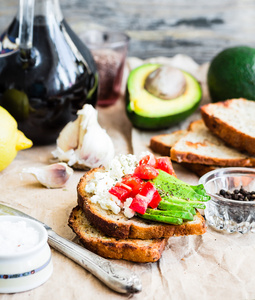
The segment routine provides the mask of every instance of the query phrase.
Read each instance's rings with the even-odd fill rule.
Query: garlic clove
[[[80,149],[80,160],[86,165],[91,168],[95,168],[101,165],[106,166],[113,158],[115,153],[113,144],[111,139],[104,129],[102,129],[99,125],[95,125],[89,127],[85,136],[83,137],[82,146]]]
[[[57,140],[57,146],[62,150],[65,152],[69,151],[71,149],[76,149],[78,146],[79,131],[80,123],[81,118],[77,118],[74,122],[70,122],[62,129]]]
[[[56,163],[47,166],[41,167],[33,167],[27,168],[22,170],[22,173],[28,173],[34,175],[40,183],[48,188],[60,188],[64,186],[72,175],[73,173],[73,169],[69,167],[66,163]]]
[[[99,126],[97,119],[98,117],[98,112],[94,109],[92,105],[84,105],[82,109],[77,112],[78,115],[80,119],[79,137],[79,141],[78,148],[81,148],[83,143],[83,138],[86,134],[89,127],[92,126]]]
[[[58,159],[59,161],[64,162],[68,162],[68,165],[71,166],[73,165],[69,162],[74,160],[73,159],[75,156],[75,151],[72,149],[69,150],[65,152],[66,151],[64,151],[59,147],[58,147],[53,151],[52,152],[53,157]]]
[[[97,125],[98,123],[98,113],[96,109],[91,105],[85,104],[82,109],[77,112],[77,115],[82,117],[81,124],[82,128],[86,128],[92,125]]]

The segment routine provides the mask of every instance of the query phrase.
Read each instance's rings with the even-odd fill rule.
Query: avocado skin
[[[131,109],[130,103],[131,103],[130,95],[128,87],[128,82],[127,84],[125,96],[126,102],[126,113],[133,126],[139,129],[146,130],[156,130],[165,129],[175,125],[186,119],[189,116],[197,110],[201,101],[202,97],[202,89],[198,82],[197,83],[198,87],[197,88],[198,94],[196,99],[196,103],[190,108],[178,113],[165,116],[149,117],[142,115]],[[143,66],[154,65],[160,67],[160,64],[146,64],[136,68],[140,70]],[[188,73],[184,72],[186,73],[196,81],[196,79]]]
[[[130,98],[128,89],[126,89],[126,112],[129,119],[133,125],[135,127],[139,129],[148,130],[156,130],[168,128],[177,124],[188,117],[189,116],[198,108],[201,100],[197,102],[195,106],[188,110],[178,114],[169,116],[161,117],[152,117],[154,118],[142,116],[136,113],[130,109],[130,102],[129,100]],[[202,92],[201,94],[201,98],[202,98]]]
[[[242,97],[251,100],[255,100],[255,49],[250,47],[243,46],[239,46],[226,49],[221,52],[213,59],[208,71],[207,77],[208,87],[212,102],[216,102],[234,98],[240,98]]]

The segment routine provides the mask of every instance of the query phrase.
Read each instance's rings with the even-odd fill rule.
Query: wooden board
[[[109,0],[111,1],[99,0],[92,1],[86,0],[61,0],[61,6],[64,15],[74,30],[81,36],[87,29],[95,28],[124,31],[130,35],[131,39],[129,50],[129,56],[136,56],[144,59],[145,58],[157,56],[165,56],[170,57],[178,53],[186,54],[192,57],[199,63],[209,61],[217,53],[224,48],[236,45],[247,44],[245,45],[255,46],[254,32],[255,8],[255,2],[252,0],[241,1],[235,0],[216,0],[212,1],[202,0],[191,1],[187,0],[129,0]],[[0,9],[0,31],[3,31],[17,11],[18,1],[12,0],[1,0]]]

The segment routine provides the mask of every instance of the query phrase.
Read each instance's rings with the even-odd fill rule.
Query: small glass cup
[[[100,106],[109,106],[115,103],[120,96],[123,74],[125,61],[127,53],[129,38],[125,33],[117,32],[105,32],[97,30],[89,30],[82,35],[81,38],[90,50],[92,54],[96,64],[99,74],[99,91],[97,105]]]
[[[225,230],[230,233],[237,232],[242,233],[246,233],[250,231],[254,233],[255,231],[255,201],[242,201],[227,199],[218,194],[222,188],[223,189],[232,192],[236,189],[240,189],[241,187],[250,192],[255,192],[255,170],[251,168],[246,168],[231,167],[227,168],[220,168],[207,173],[200,178],[199,183],[204,185],[206,192],[211,196],[211,200],[206,203],[205,217],[210,226],[218,230]]]

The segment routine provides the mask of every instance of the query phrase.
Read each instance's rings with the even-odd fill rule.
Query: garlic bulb
[[[69,166],[73,166],[77,168],[94,168],[102,165],[106,166],[113,158],[115,153],[113,144],[111,139],[107,133],[99,124],[97,120],[97,112],[92,105],[85,104],[82,109],[77,112],[78,118],[73,122],[69,122],[62,130],[57,140],[57,149],[52,152],[53,156],[59,160],[67,162]]]
[[[67,152],[68,150],[77,148],[78,144],[79,125],[80,121],[78,118],[73,122],[69,122],[60,133],[57,144],[64,152]]]
[[[66,163],[57,163],[42,167],[33,167],[27,168],[22,170],[22,173],[28,173],[34,175],[40,183],[48,188],[60,188],[64,186],[72,175],[73,173],[73,169],[69,167],[68,167]]]

